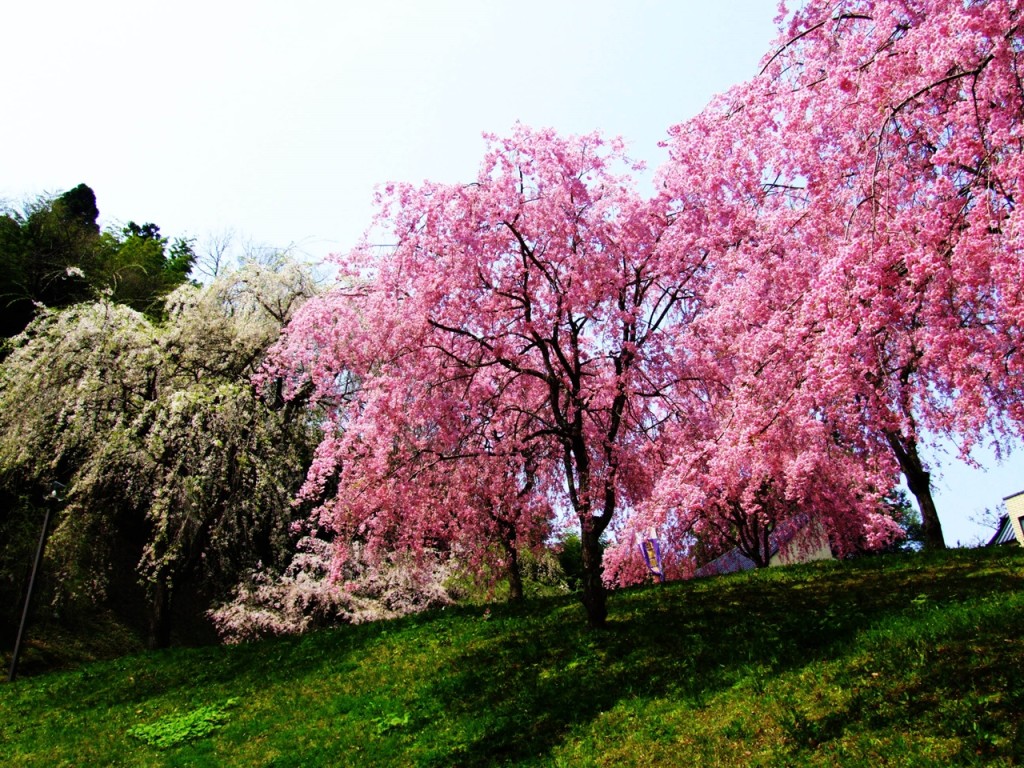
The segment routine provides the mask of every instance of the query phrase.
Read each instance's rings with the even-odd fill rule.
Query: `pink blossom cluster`
[[[735,334],[762,387],[770,364],[787,375],[788,411],[800,420],[811,414],[850,446],[899,467],[919,501],[928,542],[942,546],[941,531],[930,495],[929,470],[918,448],[926,432],[959,439],[965,456],[975,442],[1019,433],[1021,418],[1021,281],[1024,271],[1016,203],[1020,196],[1022,115],[1020,6],[1018,2],[807,1],[785,19],[783,33],[760,75],[719,97],[700,116],[671,130],[670,159],[659,172],[662,185],[684,210],[714,211],[711,230],[726,234],[710,302],[720,317],[711,317],[707,335]]]
[[[262,376],[283,382],[288,393],[308,391],[329,415],[303,494],[318,504],[316,522],[344,541],[362,541],[371,560],[392,552],[459,546],[480,563],[511,563],[518,548],[540,544],[559,515],[576,521],[583,541],[584,599],[592,624],[603,621],[601,537],[612,536],[604,579],[618,585],[642,579],[635,542],[640,532],[655,528],[677,575],[692,572],[695,560],[737,545],[759,560],[772,531],[801,515],[817,521],[839,555],[891,545],[903,532],[882,502],[902,471],[920,505],[928,545],[943,546],[922,445],[926,432],[961,439],[965,455],[976,441],[1017,435],[1023,422],[1021,197],[1024,42],[1018,0],[809,0],[780,18],[782,34],[759,75],[718,97],[696,118],[671,128],[655,196],[644,199],[634,188],[621,144],[596,134],[568,137],[518,126],[508,138],[490,136],[479,174],[470,184],[389,184],[378,192],[378,211],[363,245],[339,260],[340,285],[302,308],[273,352]],[[347,546],[335,553],[335,572],[343,566]]]
[[[257,568],[236,590],[233,598],[207,612],[219,634],[227,643],[237,643],[275,636],[300,634],[312,628],[347,623],[355,624],[395,618],[453,603],[445,585],[452,573],[446,560],[435,557],[418,560],[394,556],[369,568],[357,552],[351,558],[342,583],[330,577],[333,548],[327,541],[307,536],[298,542],[296,555],[283,574],[276,575]]]

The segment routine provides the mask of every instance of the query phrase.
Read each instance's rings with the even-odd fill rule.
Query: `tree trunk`
[[[166,648],[170,646],[171,630],[171,598],[170,589],[165,580],[158,579],[152,589],[152,595],[150,604],[149,627],[147,642],[148,648],[153,649]]]
[[[506,550],[508,566],[507,571],[509,590],[509,600],[515,602],[522,602],[524,598],[523,583],[518,552],[514,546],[508,546]]]
[[[582,524],[581,529],[581,537],[583,569],[582,580],[582,601],[586,611],[588,625],[592,628],[601,628],[605,626],[607,615],[607,607],[606,592],[602,578],[603,569],[602,565],[603,551],[600,541],[600,532],[592,525]]]
[[[922,521],[923,545],[926,550],[941,550],[946,548],[940,521],[931,491],[930,474],[924,467],[917,450],[916,440],[904,437],[898,433],[890,432],[887,436],[888,441],[897,458],[906,479],[908,487],[918,503]]]

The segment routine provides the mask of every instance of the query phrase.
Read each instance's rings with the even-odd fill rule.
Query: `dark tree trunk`
[[[171,598],[170,589],[165,580],[158,579],[152,589],[147,644],[150,649],[158,649],[170,647],[172,621],[171,616]]]
[[[758,515],[747,514],[739,502],[733,502],[731,506],[731,517],[736,532],[735,536],[728,536],[739,550],[754,563],[756,568],[765,568],[770,565],[771,557],[771,534],[774,528],[774,524],[763,524]]]
[[[509,600],[515,602],[522,602],[524,598],[523,583],[518,552],[514,546],[509,546],[507,549],[507,557],[508,567],[507,571],[509,587]]]
[[[500,514],[498,510],[492,507],[490,513],[498,528],[500,545],[505,556],[506,568],[506,573],[509,589],[509,600],[515,602],[521,602],[524,598],[521,564],[517,545],[518,539],[515,523]]]
[[[890,432],[887,436],[888,442],[897,458],[911,492],[917,501],[921,515],[923,539],[923,545],[926,550],[941,550],[946,548],[940,521],[931,491],[930,473],[926,471],[918,453],[916,440],[903,437],[900,433]]]
[[[583,524],[581,528],[582,562],[583,567],[582,582],[582,601],[586,611],[588,625],[593,628],[600,628],[605,626],[607,615],[607,606],[606,591],[602,579],[603,569],[602,565],[603,551],[600,541],[601,532],[592,525]]]

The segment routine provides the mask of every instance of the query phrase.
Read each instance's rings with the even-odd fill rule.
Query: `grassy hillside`
[[[16,766],[317,766],[350,765],[753,766],[1024,765],[1024,551],[1014,547],[829,563],[614,593],[608,630],[586,631],[580,607],[570,598],[535,601],[520,609],[505,606],[458,610],[232,648],[183,649],[124,658],[0,685],[0,764]]]

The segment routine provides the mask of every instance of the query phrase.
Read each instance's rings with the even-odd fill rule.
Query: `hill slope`
[[[853,563],[827,563],[614,593],[608,630],[586,631],[581,609],[572,598],[531,602],[522,608],[463,609],[243,646],[167,651],[97,663],[0,686],[0,763],[21,766],[67,766],[592,765],[765,765],[1012,765],[1024,763],[1024,670],[1020,651],[1024,625],[1024,550],[1007,548],[864,559]]]

